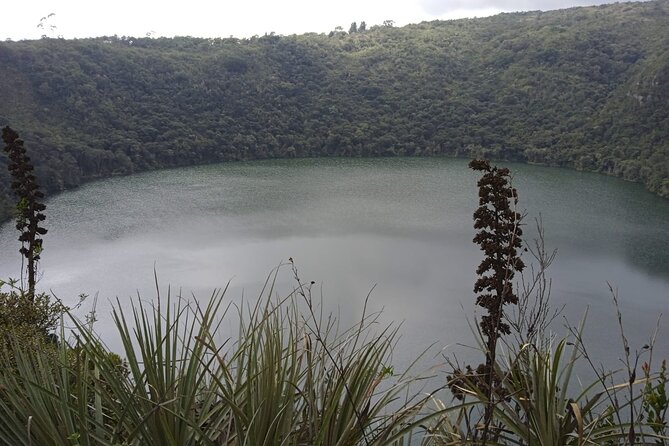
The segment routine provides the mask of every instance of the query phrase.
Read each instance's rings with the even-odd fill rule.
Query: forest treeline
[[[277,157],[337,156],[473,156],[552,165],[606,173],[642,183],[660,196],[669,197],[669,5],[663,0],[541,12],[503,14],[487,18],[428,22],[396,28],[390,22],[355,32],[282,36],[273,34],[249,38],[143,38],[111,36],[76,40],[51,39],[0,43],[0,126],[11,125],[24,138],[42,187],[51,192],[77,186],[85,180],[152,169],[222,161]],[[0,218],[7,218],[10,205],[8,175],[0,175]],[[4,171],[7,159],[0,157],[0,166]]]

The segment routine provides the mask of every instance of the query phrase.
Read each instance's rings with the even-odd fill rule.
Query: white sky
[[[329,32],[339,25],[347,32],[351,23],[365,21],[368,26],[380,24],[385,20],[393,20],[397,26],[429,20],[493,15],[503,11],[544,10],[603,3],[611,0],[338,0],[107,0],[7,0],[2,7],[2,19],[0,23],[0,40],[38,39],[44,34],[50,37],[62,36],[66,38],[92,37],[108,35],[143,37],[150,32],[157,36],[189,36],[208,37],[248,37],[272,32],[285,35],[309,32]],[[51,13],[56,14],[45,21],[44,29],[37,28],[41,18]]]

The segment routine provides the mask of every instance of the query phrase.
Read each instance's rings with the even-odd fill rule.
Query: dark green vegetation
[[[111,37],[70,41],[53,39],[0,43],[0,125],[12,125],[33,149],[38,179],[48,192],[73,187],[88,179],[171,166],[251,158],[307,156],[484,155],[491,158],[550,164],[607,173],[645,184],[653,192],[669,197],[669,7],[664,0],[539,13],[504,14],[489,18],[425,23],[398,28],[390,26],[373,27],[350,34],[284,36],[270,35],[248,39],[158,38]],[[1,183],[0,196],[7,197],[8,183]]]

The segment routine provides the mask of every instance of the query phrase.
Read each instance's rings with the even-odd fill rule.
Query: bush
[[[6,284],[0,281],[0,340],[0,349],[6,349],[11,342],[19,342],[33,348],[42,348],[53,344],[57,338],[55,332],[61,317],[67,309],[59,302],[52,302],[50,296],[44,293],[29,295],[14,287],[10,281],[9,289],[5,291],[1,286]]]

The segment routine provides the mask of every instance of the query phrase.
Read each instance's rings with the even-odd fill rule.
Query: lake
[[[477,206],[476,173],[469,170],[465,160],[442,158],[390,158],[386,159],[302,159],[230,163],[151,172],[93,182],[48,199],[45,237],[38,288],[50,291],[72,306],[80,294],[99,295],[97,329],[113,348],[119,346],[111,331],[110,302],[117,297],[124,305],[139,293],[146,300],[155,296],[154,269],[162,289],[203,299],[230,281],[229,298],[238,302],[242,295],[252,300],[271,271],[292,256],[304,281],[314,281],[328,309],[338,312],[342,320],[351,324],[360,314],[369,291],[371,310],[383,310],[382,322],[403,321],[396,360],[400,366],[434,342],[432,354],[468,351],[457,344],[474,344],[466,318],[473,318],[475,269],[483,255],[473,242],[472,214]],[[565,322],[576,325],[586,308],[590,308],[585,339],[596,360],[617,367],[622,347],[608,283],[618,290],[626,333],[633,351],[647,342],[661,313],[669,311],[669,202],[646,192],[641,186],[605,176],[562,169],[510,164],[520,199],[519,208],[526,211],[525,241],[536,237],[534,218],[543,218],[547,248],[559,250],[551,269],[553,306],[567,305],[553,327],[561,335]],[[0,228],[0,278],[19,277],[20,261],[16,231],[10,222]],[[287,294],[294,286],[290,269],[284,266],[279,272],[276,295]],[[669,357],[668,330],[666,320],[656,346],[658,355]],[[90,309],[91,299],[78,312],[83,314]]]

